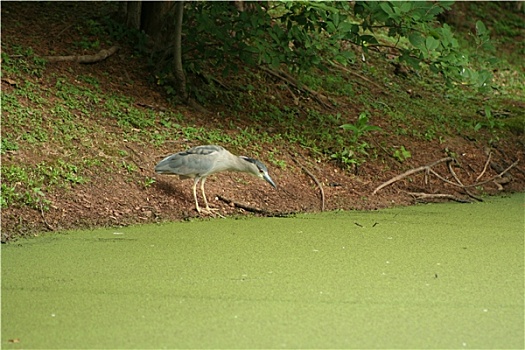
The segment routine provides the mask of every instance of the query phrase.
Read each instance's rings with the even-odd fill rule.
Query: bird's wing
[[[214,145],[204,145],[202,146],[198,146],[194,147],[182,152],[180,152],[181,154],[196,155],[212,155],[213,153],[220,152],[224,151],[224,148],[220,146]]]
[[[175,174],[187,177],[205,176],[211,173],[214,168],[218,154],[225,151],[222,146],[207,145],[205,146],[198,146],[182,152],[177,153],[167,157],[156,165],[155,170],[158,173],[171,174]]]

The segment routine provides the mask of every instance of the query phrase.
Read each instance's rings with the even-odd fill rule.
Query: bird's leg
[[[196,210],[200,213],[201,213],[201,209],[199,206],[196,192],[196,188],[198,181],[199,183],[200,177],[195,177],[193,186],[192,187],[193,195],[194,197]]]
[[[206,207],[205,209],[209,214],[214,215],[213,211],[218,211],[218,209],[214,209],[210,208],[207,200],[204,188],[205,180],[206,182],[206,177],[203,177],[201,183],[201,190],[202,194]],[[225,217],[218,213],[216,214],[223,218]]]
[[[201,190],[205,205],[206,205],[206,210],[210,212],[211,210],[211,208],[209,206],[205,193],[204,186],[206,179],[206,177],[204,177],[201,182],[201,187],[200,185]]]

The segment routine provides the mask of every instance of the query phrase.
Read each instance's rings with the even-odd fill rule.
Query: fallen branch
[[[439,179],[444,182],[454,186],[460,187],[464,187],[462,185],[458,184],[447,179],[438,174],[437,172],[430,168],[428,169],[428,173],[432,173],[433,174]],[[425,184],[427,184],[427,180],[426,179]]]
[[[324,191],[322,185],[315,176],[298,161],[293,154],[289,153],[292,157],[292,159],[296,164],[300,166],[300,167],[305,173],[311,177],[318,187],[320,191],[321,197],[321,211],[324,211],[325,205],[325,196]]]
[[[334,107],[323,100],[328,100],[328,97],[327,97],[312,89],[303,84],[299,83],[294,77],[287,73],[281,70],[276,71],[269,69],[265,67],[261,67],[262,70],[287,83],[293,86],[299,90],[308,92],[316,101],[328,109],[333,109]]]
[[[247,211],[266,215],[273,215],[272,213],[266,210],[261,209],[245,205],[226,198],[220,195],[217,195],[217,198],[222,201],[230,205],[234,205],[235,207],[243,209]]]
[[[425,170],[431,172],[436,175],[442,179],[439,175],[430,168],[440,163],[454,161],[454,158],[450,157],[446,157],[427,165],[412,169],[409,170],[404,173],[397,176],[385,182],[376,188],[371,194],[374,195],[381,189],[406,177],[411,175]],[[444,179],[448,182],[450,181]],[[454,183],[450,182],[451,183],[455,185]]]
[[[449,199],[457,202],[464,203],[472,203],[468,200],[462,199],[449,194],[432,194],[416,192],[407,192],[408,194],[412,196],[416,199],[418,200],[425,199]]]
[[[446,157],[430,164],[409,170],[404,173],[397,176],[385,182],[376,188],[372,193],[372,195],[376,194],[379,190],[410,175],[423,171],[426,171],[427,173],[431,173],[444,182],[449,184],[463,189],[468,195],[477,200],[482,201],[481,198],[474,195],[468,191],[468,188],[475,187],[503,178],[507,172],[518,164],[519,159],[513,163],[508,167],[497,175],[490,178],[490,179],[480,182],[472,183],[474,184],[464,185],[460,180],[453,169],[450,163],[456,159],[450,157]],[[433,170],[432,167],[443,162],[447,162],[449,171],[457,182],[457,183],[451,181],[443,177]],[[505,183],[510,181],[510,179],[505,178]]]
[[[103,49],[96,54],[92,55],[81,55],[59,56],[44,56],[43,58],[50,62],[58,62],[71,61],[85,64],[90,63],[95,63],[104,60],[118,51],[119,47],[117,45],[107,49]]]
[[[368,84],[373,85],[378,89],[384,92],[386,90],[378,84],[371,80],[347,68],[338,63],[332,62],[330,60],[330,64],[334,67],[344,71],[345,72],[361,79],[368,83]],[[370,87],[366,84],[362,83],[361,84],[367,87]]]

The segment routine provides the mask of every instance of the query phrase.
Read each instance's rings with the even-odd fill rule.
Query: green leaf
[[[332,22],[328,22],[326,28],[328,33],[332,33],[331,34],[336,32],[337,30],[337,29],[334,23]]]
[[[453,36],[452,32],[450,28],[447,24],[444,24],[442,28],[436,30],[438,34],[441,38],[443,46],[445,47],[449,46],[452,42],[453,40]]]
[[[356,126],[352,124],[344,124],[339,127],[346,131],[351,131],[356,132],[358,130]]]
[[[377,40],[374,36],[370,35],[362,35],[360,38],[363,43],[363,45],[370,44],[378,44],[378,42]]]
[[[352,62],[356,60],[356,54],[352,51],[340,51],[337,55],[336,57],[342,57],[341,61],[342,60],[344,59],[346,62],[347,63]],[[342,63],[339,59],[337,60]]]
[[[449,10],[451,6],[456,2],[454,1],[447,1],[443,0],[445,1],[439,1],[438,4],[442,7],[447,10]]]
[[[487,29],[483,22],[482,22],[478,20],[476,23],[476,33],[478,36],[482,36],[488,34]]]
[[[335,27],[339,26],[340,20],[339,13],[336,12],[334,13],[330,16],[332,20],[333,24]]]
[[[414,57],[410,56],[408,52],[404,52],[402,56],[399,57],[399,60],[403,62],[403,61],[408,63],[411,67],[417,70],[421,68],[420,67],[421,60],[418,59]]]
[[[437,6],[435,5],[431,6],[426,12],[426,18],[429,18],[426,20],[429,20],[439,14],[443,12],[443,8],[439,6],[440,5],[441,5],[439,2],[439,5]]]
[[[491,119],[492,117],[491,108],[489,106],[485,106],[484,111],[485,109],[485,114],[486,118]]]
[[[479,121],[474,127],[474,131],[477,131],[481,129],[482,127],[482,125]]]
[[[413,7],[411,2],[406,2],[402,4],[400,8],[401,12],[406,13],[410,12],[411,11]]]
[[[387,2],[380,2],[379,7],[392,18],[393,15],[394,17],[394,13],[389,3]]]
[[[477,86],[481,87],[482,86],[486,86],[492,79],[492,75],[489,71],[485,70],[483,70],[479,72],[479,73],[477,81]]]
[[[427,50],[430,50],[429,51],[437,49],[440,43],[440,41],[433,38],[433,37],[430,36],[426,38],[426,42],[425,47],[426,45]]]
[[[340,31],[344,33],[349,32],[353,32],[354,27],[355,25],[349,22],[345,21],[343,22],[341,22],[338,27],[338,31]]]
[[[410,43],[415,47],[419,49],[424,49],[425,47],[425,41],[421,34],[417,32],[414,32],[410,34],[409,33],[408,38]]]

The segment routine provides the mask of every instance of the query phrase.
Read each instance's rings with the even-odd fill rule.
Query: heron
[[[267,167],[261,162],[255,159],[243,156],[236,156],[221,146],[215,145],[204,145],[191,148],[185,151],[179,152],[168,156],[159,162],[155,167],[155,172],[158,174],[179,175],[180,179],[194,178],[192,189],[196,209],[199,213],[204,212],[211,213],[212,209],[209,206],[204,189],[204,185],[208,176],[215,173],[227,171],[245,172],[256,176],[268,182],[272,187],[276,188],[276,185],[268,173]],[[205,205],[205,210],[201,209],[198,202],[196,188],[200,180],[200,187]]]

